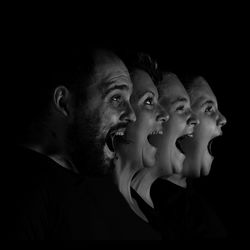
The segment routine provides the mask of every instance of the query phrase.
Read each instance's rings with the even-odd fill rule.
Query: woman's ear
[[[54,91],[54,99],[53,97],[54,104],[57,110],[61,113],[66,117],[69,117],[70,115],[71,96],[71,94],[67,87],[63,86],[58,86]]]

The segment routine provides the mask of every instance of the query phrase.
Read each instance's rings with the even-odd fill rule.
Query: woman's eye
[[[184,111],[185,110],[185,106],[183,105],[179,106],[176,108],[176,111]]]
[[[206,106],[205,113],[209,113],[213,112],[214,108],[213,110],[213,106],[208,106],[207,108]]]
[[[151,97],[149,97],[143,102],[147,105],[153,105],[153,98]]]

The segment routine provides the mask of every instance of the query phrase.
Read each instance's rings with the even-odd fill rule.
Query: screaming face
[[[115,144],[129,143],[125,138],[127,124],[136,119],[134,112],[131,107],[129,100],[132,92],[132,85],[128,71],[122,61],[114,55],[106,52],[101,51],[95,59],[95,66],[92,74],[91,83],[87,90],[87,100],[85,105],[81,106],[76,115],[77,119],[75,123],[80,133],[78,133],[78,140],[81,140],[81,144],[87,146],[83,149],[88,152],[89,158],[84,160],[90,161],[90,157],[96,164],[97,159],[100,159],[99,164],[109,165],[114,156]]]
[[[221,127],[226,124],[226,120],[224,116],[219,112],[216,98],[213,92],[208,84],[202,77],[197,77],[190,86],[189,91],[191,102],[192,109],[197,116],[200,122],[198,126],[195,129],[193,138],[186,139],[182,142],[182,146],[186,154],[186,158],[184,164],[183,175],[188,176],[198,177],[201,175],[208,175],[210,171],[213,159],[211,148],[212,142],[216,137],[222,135]]]
[[[155,137],[162,137],[163,132],[162,123],[166,120],[166,116],[163,110],[160,106],[158,102],[158,92],[152,80],[148,74],[144,71],[138,69],[133,72],[131,76],[133,83],[133,92],[131,98],[131,104],[135,112],[136,116],[136,122],[132,123],[128,126],[128,130],[129,138],[133,138],[134,145],[133,146],[133,154],[137,159],[139,165],[147,168],[155,166],[155,160],[156,148],[153,143]]]
[[[159,102],[165,109],[169,115],[169,119],[167,123],[164,124],[164,131],[163,136],[159,142],[159,150],[157,156],[158,164],[165,176],[169,176],[173,174],[177,174],[181,173],[183,167],[183,163],[185,158],[185,154],[181,142],[187,137],[192,137],[193,135],[194,127],[197,125],[198,121],[196,117],[191,110],[189,97],[181,82],[179,80],[176,75],[169,73],[164,75],[163,79],[158,88],[160,96]]]
[[[158,103],[158,92],[149,74],[145,70],[136,69],[131,74],[133,85],[133,92],[131,96],[131,103],[136,115],[136,121],[128,125],[127,130],[127,137],[131,143],[125,147],[124,146],[121,154],[123,159],[126,159],[123,172],[126,172],[127,178],[122,179],[127,179],[126,183],[123,183],[124,188],[120,190],[126,190],[121,193],[126,193],[125,197],[131,201],[131,204],[136,204],[131,200],[130,189],[131,186],[148,204],[152,205],[151,199],[149,193],[151,184],[156,178],[160,176],[158,169],[155,166],[157,149],[155,143],[158,139],[158,138],[163,136],[163,129],[162,125],[168,118],[166,113]],[[138,215],[144,218],[138,210],[139,209],[134,209]]]

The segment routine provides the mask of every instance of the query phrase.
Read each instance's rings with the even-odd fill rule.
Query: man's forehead
[[[95,65],[94,76],[95,82],[98,83],[102,82],[105,85],[102,87],[107,87],[111,84],[115,83],[120,84],[125,84],[131,86],[133,86],[132,85],[129,73],[125,65],[119,58],[114,56],[110,57],[107,56],[102,59],[99,59],[97,64]]]

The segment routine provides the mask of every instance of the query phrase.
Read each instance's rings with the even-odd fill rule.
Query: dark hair
[[[31,125],[39,126],[47,117],[49,115],[50,107],[53,97],[54,91],[57,86],[63,85],[67,87],[70,91],[76,95],[76,100],[84,100],[85,91],[89,83],[89,78],[93,69],[94,61],[93,54],[94,48],[89,46],[82,48],[69,49],[57,47],[47,47],[30,49],[29,52],[21,53],[20,58],[17,58],[17,62],[13,71],[15,74],[15,79],[12,83],[13,88],[7,104],[9,116],[8,122],[10,125],[10,129],[17,135],[13,135],[21,139],[29,133],[29,129]],[[80,96],[84,98],[77,98]]]
[[[22,67],[22,83],[17,88],[19,92],[16,92],[19,105],[22,105],[28,119],[34,121],[41,119],[47,112],[52,99],[53,93],[56,87],[62,85],[66,86],[71,91],[78,95],[84,92],[79,86],[83,86],[87,85],[87,80],[90,76],[93,65],[92,51],[86,49],[82,50],[71,49],[67,51],[60,49],[55,49],[51,49],[41,50],[37,52],[34,51],[34,55],[30,55],[27,62]]]
[[[156,86],[162,79],[162,74],[160,70],[159,69],[157,61],[150,56],[149,54],[142,52],[138,52],[130,51],[130,53],[126,53],[128,54],[124,56],[120,56],[126,65],[130,73],[137,69],[140,69],[148,73],[151,78]]]

